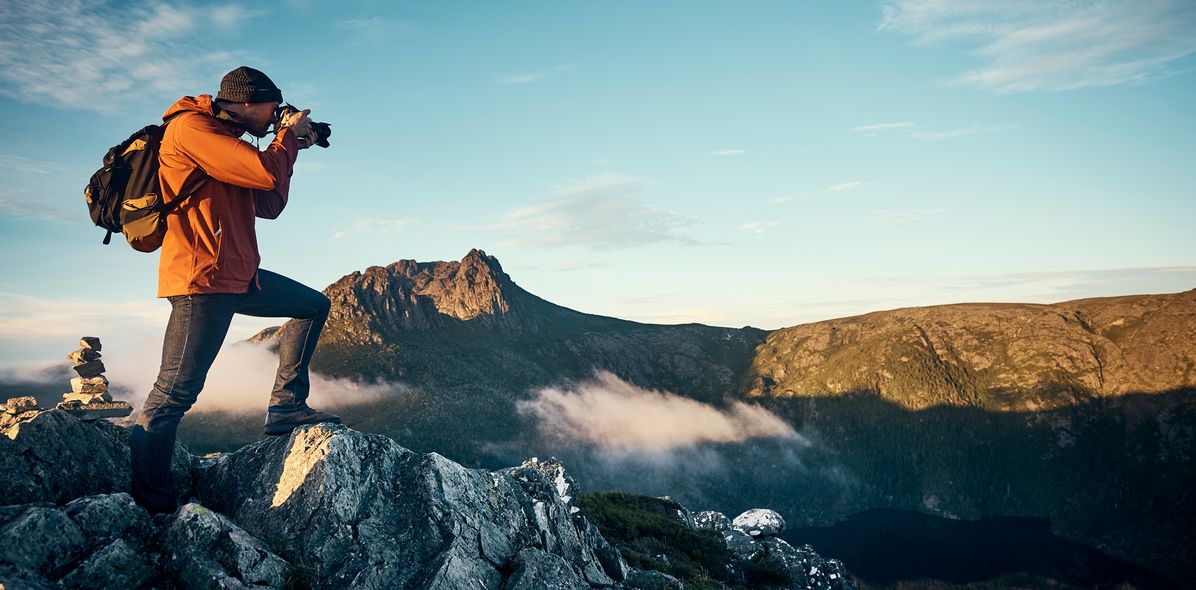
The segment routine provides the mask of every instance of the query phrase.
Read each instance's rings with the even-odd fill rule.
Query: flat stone
[[[106,377],[102,375],[90,378],[76,377],[71,379],[72,393],[84,393],[97,394],[107,392],[109,383]]]
[[[85,337],[81,337],[80,342],[81,346],[92,349],[98,351],[102,349],[101,343],[98,337],[83,336]]]
[[[88,403],[81,402],[77,400],[67,400],[58,404],[55,408],[66,411],[81,420],[88,421],[104,418],[122,417],[130,415],[132,411],[131,405],[126,402],[93,401]]]
[[[76,365],[72,368],[77,372],[80,377],[90,378],[99,376],[106,370],[102,360],[94,360],[79,364]]]
[[[99,360],[102,355],[97,350],[85,347],[67,354],[67,358],[76,364],[82,364],[87,362]]]
[[[95,403],[107,403],[112,402],[111,396],[106,393],[67,393],[63,394],[64,401],[77,401],[84,405]]]
[[[22,396],[20,397],[8,398],[6,405],[6,412],[10,414],[18,414],[22,412],[38,409],[36,398],[33,396]]]

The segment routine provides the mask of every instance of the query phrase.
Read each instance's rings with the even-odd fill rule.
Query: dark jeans
[[[279,366],[268,410],[286,411],[305,406],[310,387],[308,366],[329,311],[330,301],[321,293],[276,273],[258,269],[260,289],[251,283],[249,292],[242,294],[206,294],[169,297],[172,309],[164,340],[160,372],[132,430],[131,440],[132,494],[137,502],[153,512],[173,512],[176,500],[171,480],[170,464],[178,426],[183,415],[196,401],[211,366],[226,336],[234,313],[262,317],[287,317],[295,318],[284,325],[279,338]]]

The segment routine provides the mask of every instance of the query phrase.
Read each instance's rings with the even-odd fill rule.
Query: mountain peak
[[[516,329],[524,327],[520,318],[526,315],[526,308],[543,302],[522,289],[503,271],[498,259],[479,249],[472,249],[459,261],[418,262],[410,259],[399,260],[384,267],[375,266],[345,276],[325,290],[333,305],[331,316],[348,325],[356,325],[366,333],[388,337],[391,332],[440,329],[459,322],[475,322],[491,324],[501,328]]]

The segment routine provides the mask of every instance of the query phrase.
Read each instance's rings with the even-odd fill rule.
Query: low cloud
[[[520,414],[535,417],[541,434],[547,438],[565,443],[581,443],[609,451],[632,452],[640,451],[659,452],[705,443],[730,443],[759,438],[791,438],[799,436],[785,421],[761,407],[736,401],[724,410],[670,393],[644,389],[623,381],[609,372],[598,371],[592,380],[564,388],[551,387],[538,390],[534,399],[518,403]]]
[[[1196,52],[1196,6],[1187,0],[1157,0],[1149,2],[1122,2],[1105,0],[1077,3],[1066,0],[1016,0],[1005,2],[988,2],[984,0],[960,0],[949,2],[914,0],[892,0],[882,5],[883,20],[877,29],[905,35],[922,44],[961,42],[973,44],[972,54],[984,64],[956,76],[952,82],[1002,94],[1038,91],[1062,91],[1082,88],[1147,82],[1181,71],[1180,60]]]
[[[746,154],[746,150],[740,149],[728,149],[726,150],[719,150],[710,152],[711,155],[718,156],[728,157],[733,156],[740,156]]]
[[[210,370],[202,392],[192,411],[197,412],[217,411],[238,414],[264,414],[269,402],[279,360],[277,355],[264,345],[237,342],[223,346]],[[309,403],[315,408],[331,410],[409,395],[414,391],[405,385],[396,383],[359,383],[346,379],[334,378],[312,372]],[[151,357],[147,355],[128,355],[130,351],[104,350],[104,361],[114,369],[107,373],[113,385],[136,393],[135,399],[125,400],[139,406],[153,387],[159,368],[157,362],[145,362]]]
[[[47,203],[46,199],[14,193],[4,189],[0,189],[0,217],[8,217],[20,219],[38,219],[62,223],[78,221],[80,215],[70,213],[54,205]]]

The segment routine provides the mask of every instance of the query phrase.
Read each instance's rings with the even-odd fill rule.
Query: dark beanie
[[[282,102],[281,90],[263,72],[247,66],[241,66],[227,73],[222,79],[217,100],[242,103]]]

